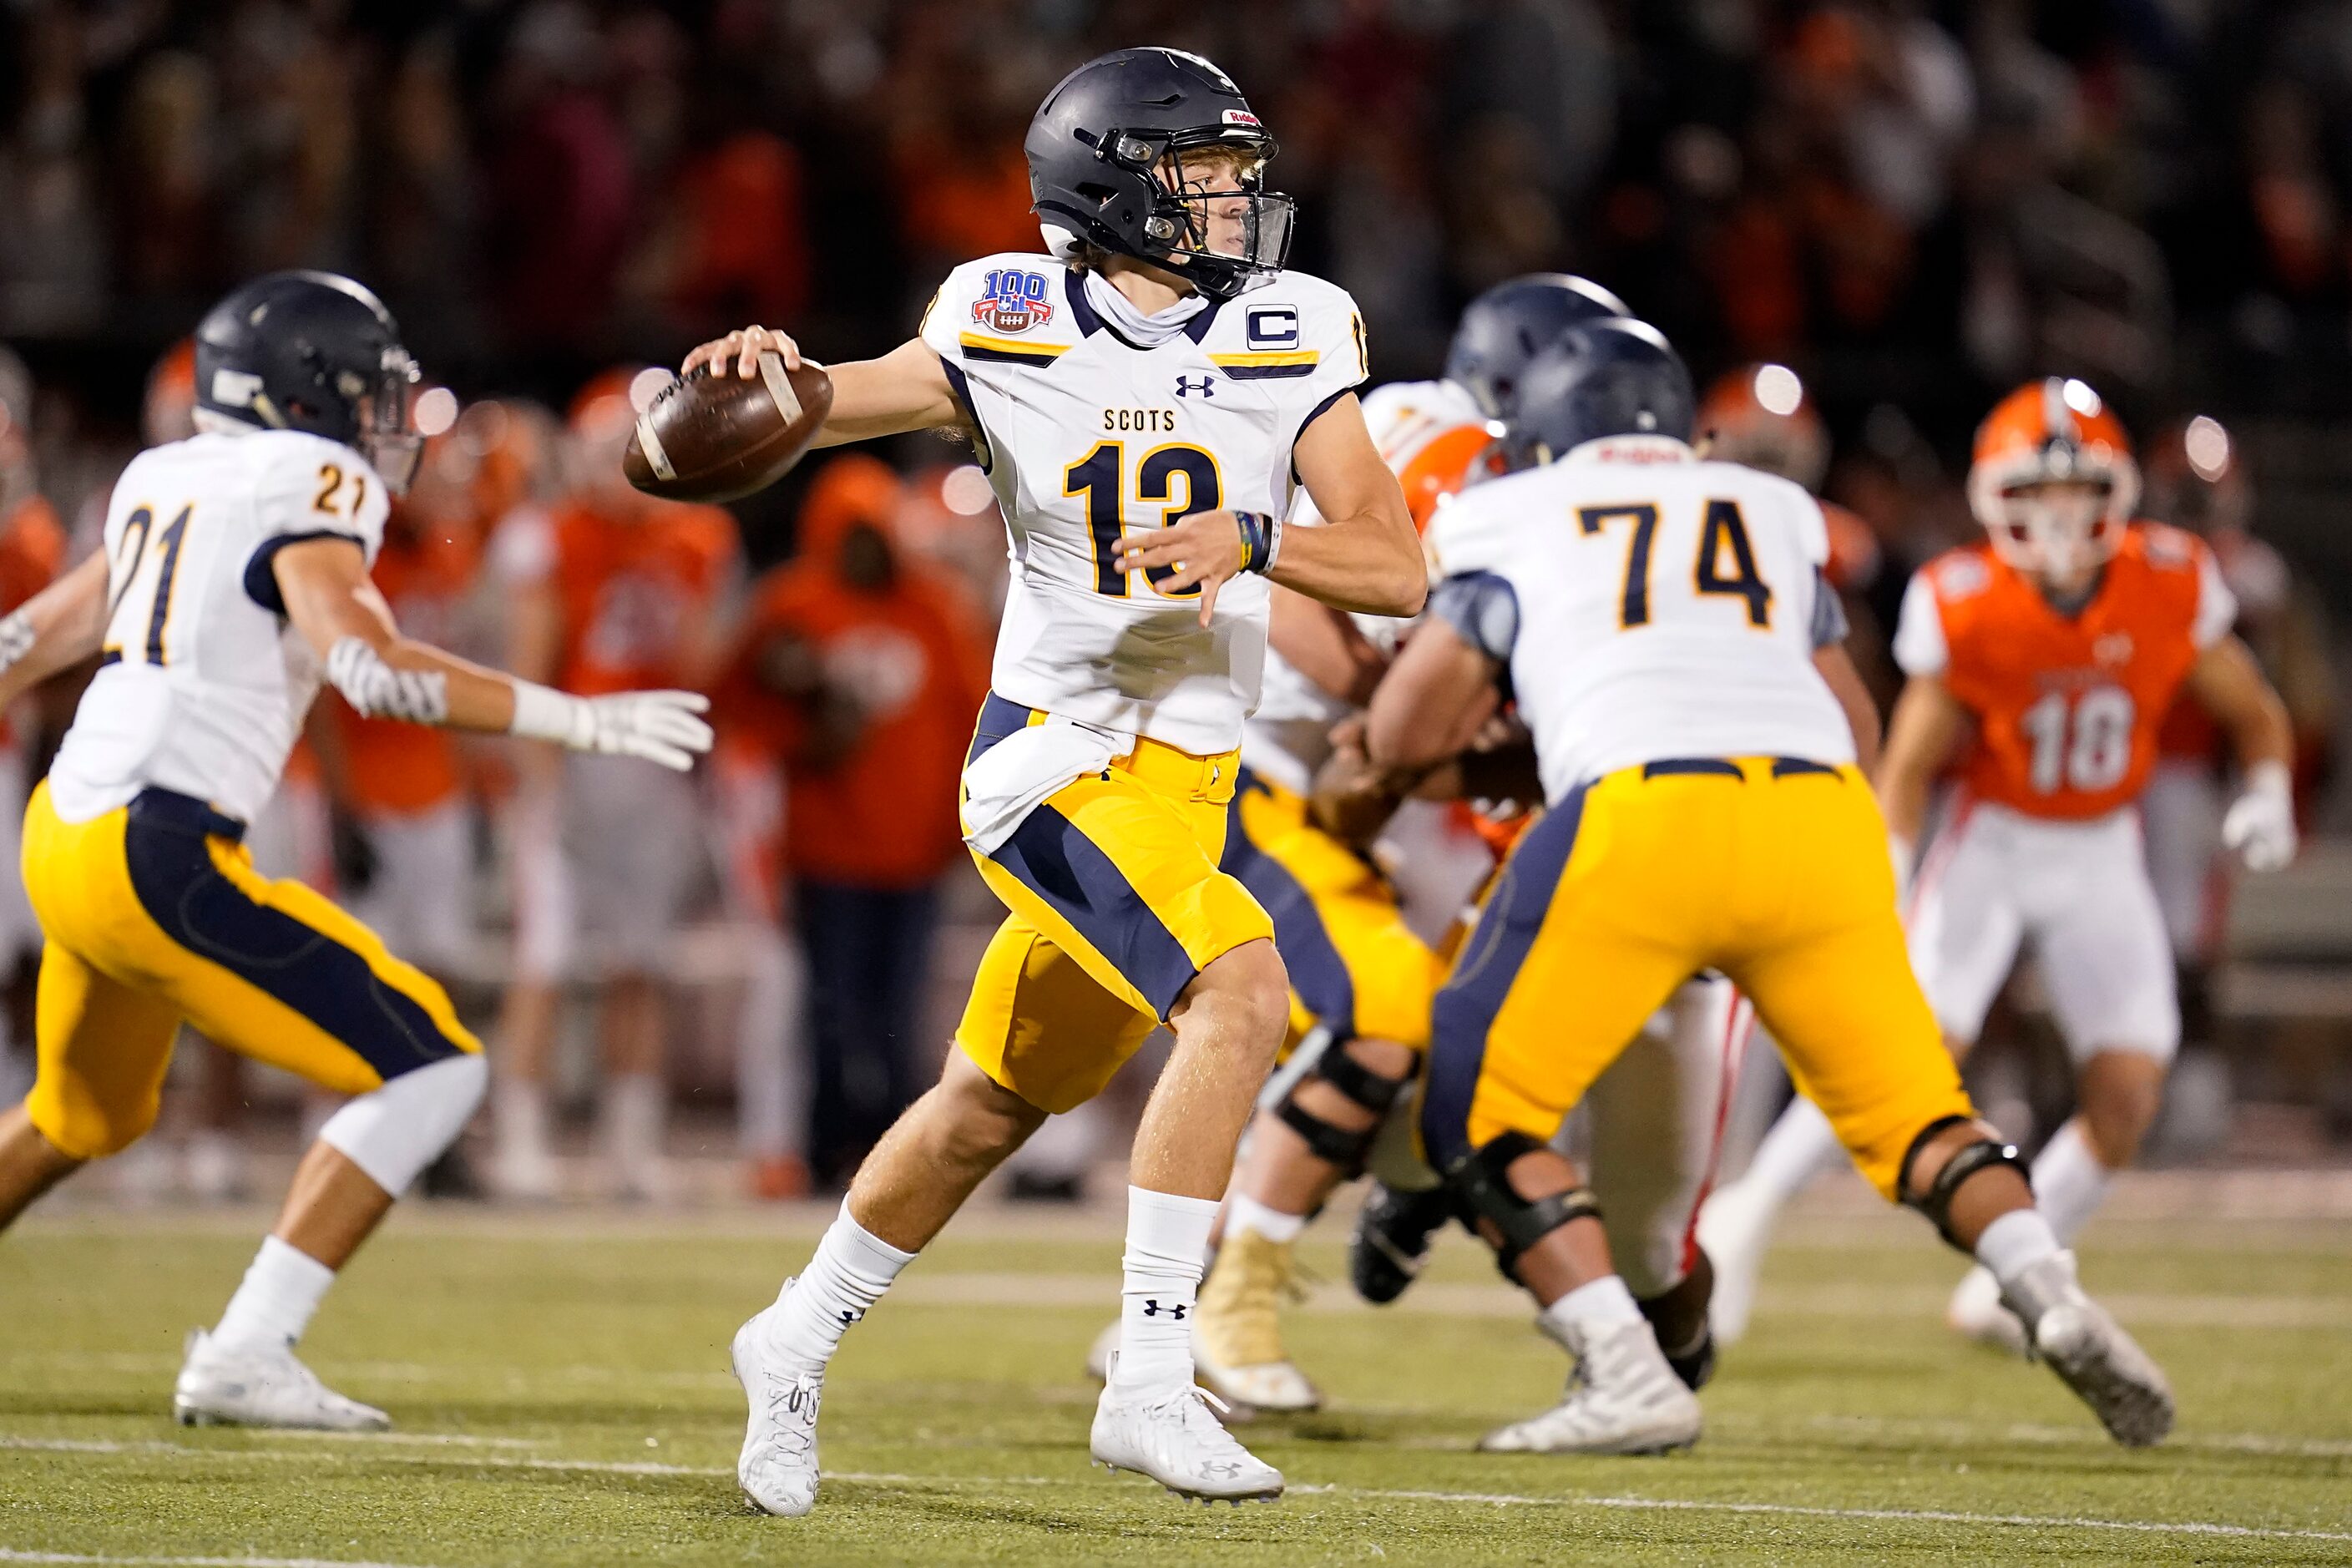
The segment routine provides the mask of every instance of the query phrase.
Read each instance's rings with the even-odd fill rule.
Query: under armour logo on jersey
[[[1204,374],[1198,378],[1196,385],[1193,378],[1180,374],[1175,381],[1175,392],[1181,398],[1196,393],[1205,398],[1213,398],[1214,376]]]
[[[1171,1321],[1181,1321],[1185,1320],[1188,1309],[1187,1304],[1179,1303],[1164,1309],[1155,1299],[1147,1299],[1144,1313],[1145,1317],[1153,1317],[1164,1314],[1171,1317]]]
[[[862,1312],[850,1310],[839,1310],[836,1314],[844,1327],[852,1326],[862,1320]]]

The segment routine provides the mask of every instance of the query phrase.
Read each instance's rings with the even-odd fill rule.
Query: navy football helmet
[[[1587,442],[1611,437],[1664,437],[1688,443],[1696,426],[1696,400],[1691,379],[1678,354],[1654,327],[1632,318],[1603,318],[1568,330],[1529,361],[1520,379],[1515,408],[1502,442],[1506,459],[1514,469],[1550,461]]]
[[[1536,353],[1569,328],[1590,321],[1631,316],[1626,305],[1611,291],[1583,278],[1561,273],[1539,273],[1510,279],[1482,292],[1465,309],[1449,348],[1443,376],[1468,390],[1489,417],[1508,420],[1520,376]]]
[[[1177,270],[1213,299],[1231,298],[1256,277],[1280,270],[1288,251],[1295,210],[1291,198],[1262,190],[1262,165],[1273,157],[1276,144],[1225,73],[1198,55],[1160,47],[1118,50],[1077,68],[1049,93],[1032,121],[1025,142],[1035,210],[1055,253],[1067,259],[1079,241]],[[1247,160],[1238,179],[1213,188],[1186,179],[1176,155],[1207,148],[1232,149]],[[1228,221],[1238,203],[1241,244],[1237,253],[1211,248],[1211,224]]]
[[[409,419],[410,393],[419,375],[393,317],[373,292],[349,278],[317,270],[288,270],[266,275],[236,289],[215,306],[197,329],[194,350],[196,420],[201,429],[298,429],[349,445],[362,451],[395,492],[406,489],[423,443]]]

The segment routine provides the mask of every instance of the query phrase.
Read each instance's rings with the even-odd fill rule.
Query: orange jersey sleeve
[[[2235,608],[2206,548],[2192,537],[2166,526],[2140,523],[2129,530],[2089,602],[2071,616],[2053,606],[2036,585],[1981,545],[1955,552],[1925,567],[1907,595],[1896,640],[1896,657],[1909,674],[1938,676],[1976,720],[1979,733],[1961,767],[1964,785],[1976,796],[2040,818],[2084,819],[2110,812],[2137,797],[2158,756],[2159,731],[2199,652],[2226,633]]]
[[[1476,463],[1495,443],[1493,435],[1484,425],[1468,424],[1453,426],[1428,439],[1395,468],[1416,528],[1424,530],[1439,501],[1463,489]]]

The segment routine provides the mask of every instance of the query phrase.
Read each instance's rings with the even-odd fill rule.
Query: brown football
[[[665,499],[706,503],[731,501],[762,489],[786,473],[803,457],[828,415],[833,398],[833,384],[824,369],[808,361],[790,372],[772,351],[760,355],[758,374],[747,379],[735,374],[731,358],[719,375],[704,365],[666,387],[641,414],[623,455],[624,475],[638,489]]]

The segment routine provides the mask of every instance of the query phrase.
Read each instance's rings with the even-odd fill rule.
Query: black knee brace
[[[1547,1146],[1520,1132],[1508,1131],[1485,1144],[1454,1165],[1444,1177],[1463,1218],[1475,1228],[1477,1220],[1490,1221],[1503,1240],[1496,1247],[1498,1268],[1516,1283],[1515,1264],[1525,1252],[1552,1232],[1580,1218],[1600,1218],[1601,1210],[1590,1189],[1583,1186],[1534,1200],[1520,1196],[1507,1177],[1510,1165],[1523,1155],[1543,1150]]]
[[[1334,1041],[1322,1051],[1307,1075],[1329,1084],[1349,1101],[1372,1114],[1372,1122],[1361,1129],[1350,1130],[1335,1125],[1297,1104],[1296,1085],[1276,1108],[1276,1116],[1301,1137],[1314,1155],[1339,1168],[1345,1178],[1359,1174],[1381,1122],[1411,1082],[1410,1078],[1391,1079],[1374,1072],[1347,1056],[1342,1043]]]
[[[1950,1115],[1930,1123],[1916,1135],[1906,1151],[1897,1175],[1904,1203],[1927,1215],[1948,1244],[1961,1251],[1969,1250],[1952,1232],[1949,1209],[1961,1185],[1989,1166],[2004,1165],[2015,1170],[2031,1190],[2030,1169],[2015,1145],[1983,1138],[1960,1148],[1946,1162],[1924,1194],[1914,1195],[1910,1189],[1910,1169],[1924,1146],[1944,1130],[1972,1119]]]

